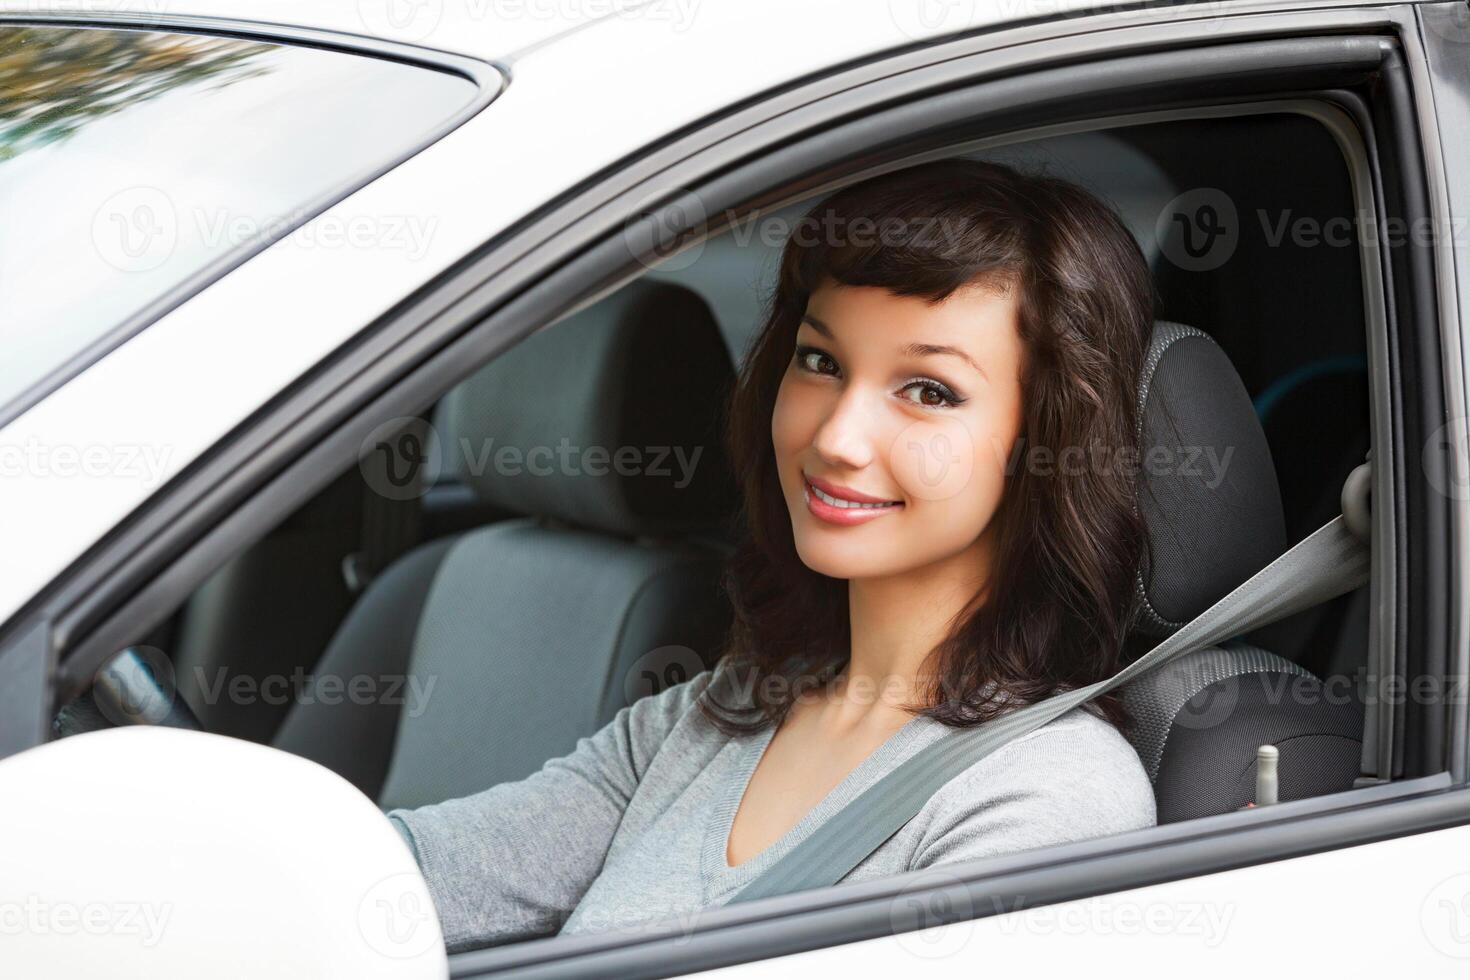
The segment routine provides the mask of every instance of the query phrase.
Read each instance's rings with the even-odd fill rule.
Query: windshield
[[[0,286],[0,410],[115,328],[149,317],[152,305],[215,264],[276,239],[403,154],[477,97],[478,85],[465,77],[429,68],[330,50],[193,34],[106,29],[0,26]],[[423,247],[424,227],[396,227],[394,247]]]

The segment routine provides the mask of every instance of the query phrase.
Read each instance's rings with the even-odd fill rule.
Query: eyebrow
[[[911,343],[904,348],[904,353],[909,356],[948,355],[958,357],[962,359],[988,380],[988,376],[981,366],[967,354],[954,346],[919,343]]]
[[[817,332],[830,339],[832,338],[832,331],[825,323],[813,315],[807,313],[803,315],[802,320],[812,326]]]

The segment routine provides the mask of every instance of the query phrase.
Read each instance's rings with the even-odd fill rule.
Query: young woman
[[[733,462],[744,483],[747,534],[727,574],[736,622],[719,667],[622,710],[609,725],[527,779],[440,804],[389,813],[423,867],[451,950],[537,935],[678,922],[723,903],[894,766],[952,730],[1114,673],[1133,610],[1133,582],[1145,534],[1134,504],[1136,433],[1136,387],[1152,321],[1151,282],[1139,248],[1113,212],[1076,186],[985,163],[953,159],[881,176],[842,190],[813,208],[788,237],[771,311],[743,366],[730,413]],[[1140,761],[1119,730],[1128,720],[1110,694],[1003,747],[943,787],[908,824],[847,876],[853,881],[1153,825],[1155,800]]]

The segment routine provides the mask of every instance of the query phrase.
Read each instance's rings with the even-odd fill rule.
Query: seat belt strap
[[[1107,679],[1017,709],[975,727],[952,730],[891,770],[731,898],[731,904],[835,884],[910,821],[942,786],[997,749],[1102,694],[1117,688],[1190,652],[1209,647],[1356,589],[1369,580],[1370,549],[1339,516],[1296,544],[1144,655]]]

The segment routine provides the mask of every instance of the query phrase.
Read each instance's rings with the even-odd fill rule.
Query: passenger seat
[[[388,808],[424,805],[524,777],[606,723],[631,697],[713,665],[730,616],[717,584],[726,550],[719,540],[734,505],[734,486],[723,456],[719,416],[734,373],[710,310],[696,294],[676,286],[637,282],[523,342],[447,394],[438,414],[440,446],[483,502],[523,515],[419,546],[376,577],[337,631],[316,668],[316,678],[410,675],[393,704],[303,699],[293,706],[274,744],[329,766]],[[497,453],[507,446],[519,451],[496,465]]]

